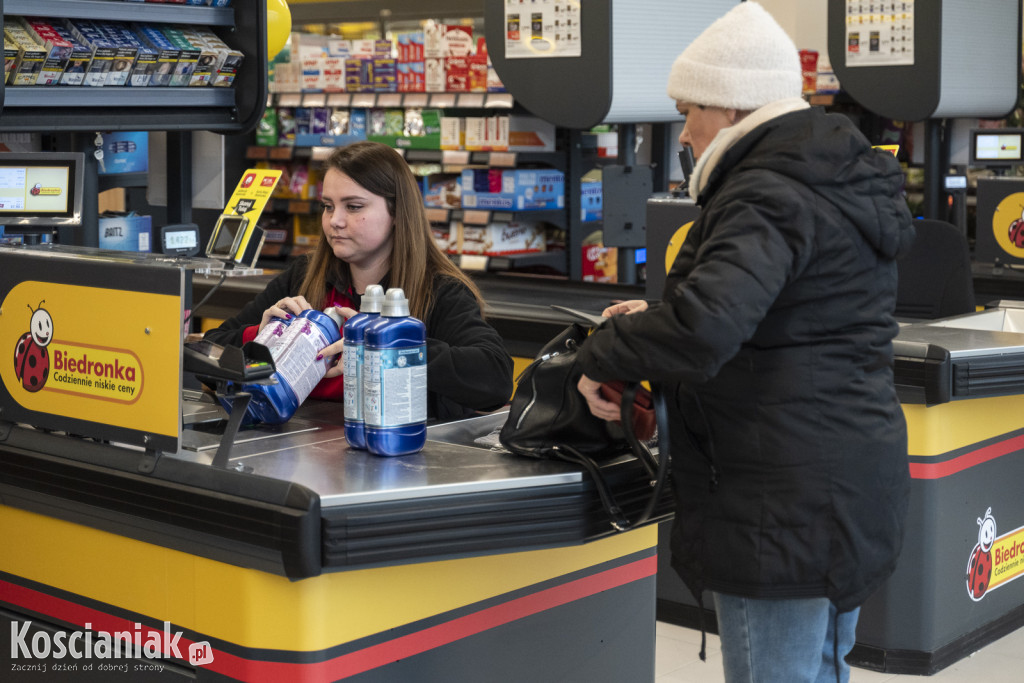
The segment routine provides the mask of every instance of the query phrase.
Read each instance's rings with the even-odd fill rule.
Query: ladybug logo
[[[1011,222],[1008,232],[1009,241],[1014,246],[1018,248],[1024,248],[1024,211],[1022,211],[1022,215]]]
[[[14,362],[16,375],[26,390],[32,392],[37,392],[46,384],[50,365],[47,347],[53,339],[53,321],[48,311],[42,308],[43,301],[35,311],[29,306],[31,312],[30,331],[21,336],[16,345]]]
[[[992,565],[992,547],[996,537],[996,524],[991,512],[991,508],[987,508],[984,519],[978,517],[977,522],[979,526],[978,543],[971,554],[966,573],[966,584],[969,596],[975,601],[979,601],[985,594],[991,583]]]

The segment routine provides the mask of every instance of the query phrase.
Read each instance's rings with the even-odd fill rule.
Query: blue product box
[[[488,176],[488,185],[493,188],[489,181],[494,177],[489,169],[465,169],[462,174],[462,207],[468,209],[505,210],[540,210],[564,208],[565,197],[564,174],[560,171],[548,169],[529,169],[501,170],[500,192],[488,192],[480,191],[482,176]]]
[[[367,135],[367,109],[353,109],[350,111],[349,134],[360,139],[365,139]]]
[[[152,243],[151,216],[136,215],[132,213],[124,216],[101,216],[98,220],[98,246],[102,249],[125,251],[150,252]]]
[[[113,132],[103,134],[104,152],[104,169],[99,172],[105,174],[136,173],[148,171],[148,132]]]
[[[587,222],[598,221],[602,219],[603,213],[603,196],[602,183],[598,181],[591,181],[581,183],[581,222]]]

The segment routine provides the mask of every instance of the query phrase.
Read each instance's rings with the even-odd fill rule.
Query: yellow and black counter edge
[[[566,628],[576,634],[560,646],[558,657],[608,639],[629,650],[643,652],[653,640],[656,557],[656,525],[613,536],[596,495],[586,483],[387,501],[323,510],[318,495],[298,484],[164,456],[149,474],[138,473],[140,453],[6,424],[0,445],[0,534],[16,551],[0,558],[0,606],[11,622],[29,620],[48,629],[79,629],[91,622],[93,630],[159,630],[166,619],[184,634],[185,642],[209,642],[217,663],[186,669],[203,681],[216,674],[247,680],[337,680],[362,671],[367,680],[393,680],[418,667],[440,666],[449,681],[453,662],[469,676],[489,661],[500,662],[508,674],[543,676],[554,663],[522,656]],[[600,656],[580,650],[576,654],[599,669],[590,680],[621,680],[627,651],[603,648]],[[626,493],[627,505],[642,506],[644,491]],[[662,520],[671,506],[665,499],[657,512]]]

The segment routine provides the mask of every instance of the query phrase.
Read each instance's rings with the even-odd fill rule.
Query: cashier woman
[[[481,297],[473,282],[442,253],[433,241],[419,188],[405,160],[389,146],[371,142],[358,142],[335,150],[326,161],[322,197],[322,237],[312,254],[295,260],[234,317],[206,334],[206,338],[221,344],[240,345],[249,341],[274,317],[289,318],[311,308],[337,307],[346,319],[358,313],[361,296],[370,284],[402,288],[409,300],[411,314],[425,323],[427,335],[428,418],[439,421],[455,419],[504,406],[512,391],[512,362],[497,331],[483,319]],[[343,401],[342,363],[338,362],[310,394],[311,399]],[[324,349],[324,355],[341,354],[342,341]]]
[[[697,161],[689,191],[701,209],[669,272],[660,305],[630,302],[607,309],[610,319],[583,344],[578,359],[586,373],[578,385],[595,415],[611,420],[619,411],[598,395],[598,381],[657,379],[666,390],[676,512],[671,537],[672,565],[700,601],[710,594],[715,605],[726,682],[841,682],[850,678],[845,656],[853,646],[860,605],[893,573],[901,546],[910,484],[905,420],[893,385],[893,350],[896,259],[910,247],[914,228],[901,189],[904,177],[893,155],[874,149],[847,117],[810,108],[801,97],[801,69],[794,43],[758,3],[739,3],[692,42],[671,67],[667,91],[686,120],[679,142],[691,146]]]

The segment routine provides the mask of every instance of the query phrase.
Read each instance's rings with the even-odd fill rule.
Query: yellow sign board
[[[227,215],[244,216],[247,220],[244,234],[239,241],[234,257],[236,261],[242,259],[257,226],[257,222],[272,194],[282,174],[282,170],[260,169],[248,169],[243,173],[242,177],[228,201],[223,213]]]
[[[45,259],[15,252],[0,257],[0,267],[6,271],[0,286],[0,350],[15,361],[0,364],[0,401],[6,417],[31,424],[85,435],[148,445],[165,450],[177,450],[180,437],[180,408],[182,324],[181,275],[177,270],[162,269],[166,293],[145,284],[137,291],[92,285],[98,282],[125,280],[143,283],[153,279],[153,266],[122,279],[115,265],[98,260]]]

